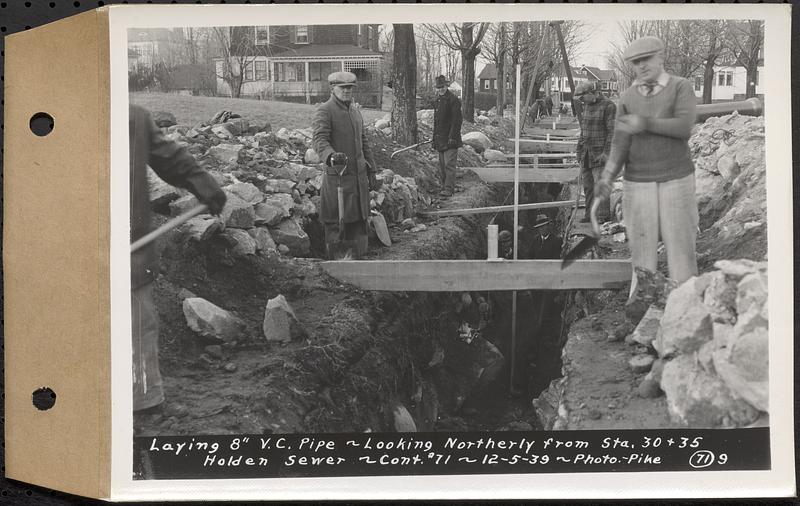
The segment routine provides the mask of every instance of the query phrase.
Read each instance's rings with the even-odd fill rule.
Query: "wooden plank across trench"
[[[562,130],[547,128],[531,128],[524,131],[523,138],[534,137],[544,137],[549,135],[553,138],[573,137],[577,138],[580,134],[580,129],[562,129]]]
[[[562,270],[562,260],[504,260],[498,261],[476,260],[419,260],[331,261],[322,262],[321,266],[327,273],[341,281],[352,284],[362,289],[378,291],[406,291],[439,292],[532,290],[610,289],[619,288],[631,280],[632,268],[629,260],[609,259],[594,260],[577,260]]]
[[[578,177],[579,171],[579,167],[571,166],[572,167],[554,168],[537,168],[519,167],[519,182],[524,183],[565,183],[574,181]],[[485,182],[514,182],[514,167],[502,166],[489,166],[487,167],[468,167],[466,168],[474,172]]]
[[[434,211],[421,211],[420,214],[427,217],[435,217],[454,216],[492,213],[508,211],[513,211],[515,206],[513,205],[507,205],[484,207],[453,209],[445,209]],[[542,209],[561,207],[570,207],[576,205],[574,200],[558,201],[521,204],[517,206],[518,210],[523,211],[523,210]]]

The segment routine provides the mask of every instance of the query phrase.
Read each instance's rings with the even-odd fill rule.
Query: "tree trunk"
[[[412,24],[394,24],[393,73],[393,87],[394,97],[391,115],[392,136],[395,141],[403,145],[411,145],[418,142],[418,130],[416,114],[416,67],[416,45],[414,35],[414,29]]]
[[[505,23],[500,22],[499,35],[500,40],[496,64],[497,99],[496,105],[498,114],[502,116],[503,111],[505,107],[505,63],[506,41]]]
[[[712,96],[714,80],[714,67],[716,59],[715,57],[709,56],[705,64],[703,82],[703,92],[702,103],[707,104],[712,103]]]
[[[462,75],[463,85],[462,110],[463,120],[474,124],[474,97],[475,91],[474,87],[475,71],[475,61],[476,55],[474,50],[462,51]]]
[[[746,98],[751,98],[756,96],[756,78],[758,70],[757,65],[757,60],[751,60],[749,64],[746,69],[747,82],[746,89]]]

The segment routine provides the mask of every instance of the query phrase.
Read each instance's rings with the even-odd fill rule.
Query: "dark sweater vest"
[[[647,130],[634,136],[630,148],[625,168],[624,179],[636,182],[663,182],[680,178],[693,173],[694,167],[690,154],[688,142],[695,119],[696,99],[692,85],[688,80],[670,75],[667,85],[658,93],[650,96],[644,96],[638,91],[636,86],[631,86],[621,95],[619,105],[619,115],[636,114],[647,120]]]

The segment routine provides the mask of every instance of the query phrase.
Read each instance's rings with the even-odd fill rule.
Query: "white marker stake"
[[[486,228],[488,229],[487,236],[487,260],[491,261],[494,260],[498,260],[498,232],[499,226],[496,224],[491,224]]]

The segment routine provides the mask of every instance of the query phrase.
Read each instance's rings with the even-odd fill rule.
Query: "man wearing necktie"
[[[695,247],[698,221],[695,187],[694,168],[688,144],[696,112],[696,99],[691,81],[670,75],[664,69],[664,44],[659,38],[649,36],[634,40],[625,51],[623,57],[635,69],[636,79],[620,96],[617,120],[609,159],[595,189],[596,198],[609,198],[613,182],[624,165],[624,190],[623,211],[634,268],[655,271],[657,266],[657,250],[659,238],[665,243],[670,277],[680,284],[697,274],[696,251]],[[646,310],[634,287],[626,310],[632,321],[637,322]]]

